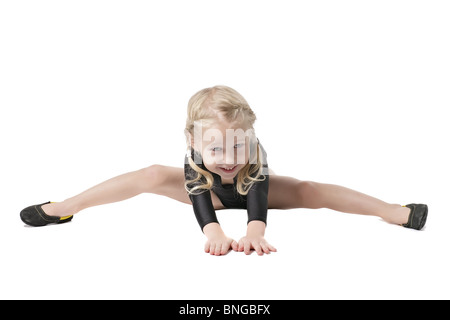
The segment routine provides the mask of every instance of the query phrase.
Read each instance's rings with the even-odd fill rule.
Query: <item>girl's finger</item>
[[[265,242],[261,242],[261,247],[264,252],[264,253],[269,254],[270,252],[269,247],[268,249],[268,244]]]
[[[222,244],[221,249],[221,255],[225,255],[228,251],[229,250],[229,246],[227,242],[226,242]]]
[[[231,246],[234,251],[238,251],[238,244],[234,239],[231,244]]]
[[[210,254],[213,255],[214,255],[215,244],[211,243],[210,242],[209,248],[209,250],[208,248]]]
[[[263,253],[260,245],[259,242],[255,242],[253,243],[252,244],[252,245],[254,249],[258,255],[263,255]]]
[[[244,251],[244,243],[242,239],[239,241],[238,251],[240,252]]]
[[[244,250],[245,254],[249,255],[250,253],[251,245],[249,241],[245,241],[244,244]]]
[[[217,243],[219,244],[216,244],[215,251],[215,255],[218,256],[221,254],[221,243]]]

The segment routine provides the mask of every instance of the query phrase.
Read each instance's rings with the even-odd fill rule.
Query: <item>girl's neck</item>
[[[234,180],[232,179],[226,179],[222,177],[221,176],[221,181],[222,185],[229,184],[234,184]]]

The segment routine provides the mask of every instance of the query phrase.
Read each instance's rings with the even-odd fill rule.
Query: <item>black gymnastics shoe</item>
[[[407,228],[413,228],[411,229],[421,230],[424,226],[426,222],[428,213],[428,209],[427,205],[423,204],[409,204],[403,207],[409,207],[411,210],[407,223],[402,225],[403,226]]]
[[[73,215],[62,217],[50,216],[45,213],[41,207],[46,204],[51,203],[51,201],[37,205],[30,206],[24,209],[20,213],[20,217],[23,222],[28,225],[37,227],[40,226],[45,226],[49,224],[59,224],[71,221],[73,217]]]

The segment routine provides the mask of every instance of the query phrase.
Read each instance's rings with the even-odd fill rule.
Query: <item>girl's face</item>
[[[217,174],[222,177],[222,182],[229,183],[233,183],[233,179],[238,173],[247,163],[249,159],[249,146],[253,132],[253,130],[245,127],[237,123],[229,123],[223,120],[210,128],[202,130],[202,135],[201,152],[204,165],[210,171]]]

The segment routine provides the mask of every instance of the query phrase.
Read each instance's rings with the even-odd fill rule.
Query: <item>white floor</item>
[[[447,253],[448,239],[444,223],[437,213],[444,208],[431,207],[429,222],[425,230],[419,232],[387,224],[377,218],[343,214],[325,210],[271,210],[266,237],[277,248],[279,252],[260,257],[253,253],[249,256],[234,252],[222,257],[214,257],[203,252],[204,239],[197,225],[189,206],[153,195],[142,195],[128,201],[87,209],[68,224],[41,228],[25,227],[15,215],[7,225],[1,224],[2,262],[0,299],[24,298],[29,299],[431,299],[450,298],[448,289],[450,260]],[[221,224],[231,237],[238,239],[245,231],[246,213],[241,210],[219,211]]]

